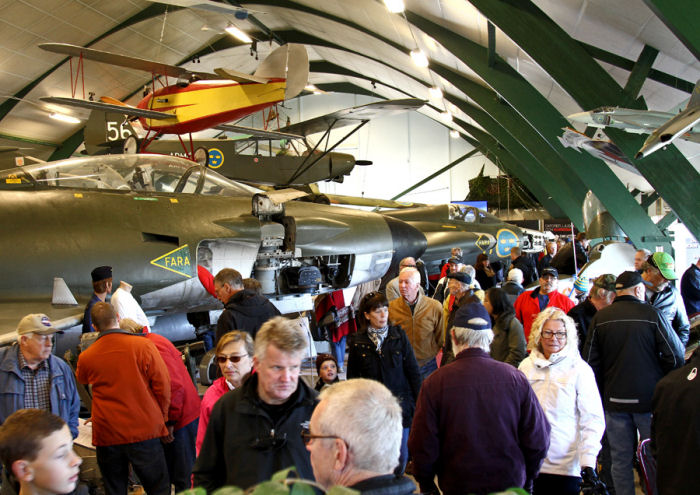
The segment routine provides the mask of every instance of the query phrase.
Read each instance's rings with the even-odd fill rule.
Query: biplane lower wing
[[[174,115],[168,114],[163,112],[138,108],[126,105],[119,105],[81,99],[64,97],[41,97],[40,100],[47,103],[70,106],[92,110],[97,110],[107,112],[115,112],[135,117],[159,120],[175,119]]]
[[[224,124],[213,127],[216,129],[223,131],[240,133],[248,135],[254,138],[271,139],[303,139],[303,136],[286,132],[260,129],[230,124]]]

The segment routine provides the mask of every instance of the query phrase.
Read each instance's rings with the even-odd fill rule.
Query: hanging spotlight
[[[439,87],[436,86],[434,87],[429,88],[429,98],[434,101],[437,101],[442,100],[443,96],[443,92],[442,91]]]
[[[417,49],[410,52],[410,55],[412,59],[414,64],[419,67],[428,67],[429,63],[427,58],[423,51],[419,49]]]
[[[60,113],[55,113],[55,112],[49,114],[50,118],[61,121],[66,123],[77,124],[81,122],[78,118],[68,115]]]
[[[403,12],[405,8],[403,0],[384,0],[384,2],[389,12],[394,13],[399,13]]]
[[[253,41],[248,35],[238,28],[232,25],[230,25],[224,29],[226,32],[235,38],[245,43],[252,43]]]
[[[459,131],[452,129],[449,134],[451,138],[456,139],[460,137]]]

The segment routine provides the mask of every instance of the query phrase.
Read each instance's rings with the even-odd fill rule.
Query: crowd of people
[[[594,493],[634,494],[634,454],[637,443],[650,437],[658,465],[658,494],[667,495],[694,492],[694,470],[700,455],[700,405],[697,375],[700,352],[695,352],[686,365],[684,351],[689,339],[689,316],[697,316],[700,299],[700,259],[684,273],[679,292],[671,255],[638,251],[634,270],[579,283],[579,300],[558,290],[560,272],[575,276],[586,261],[587,238],[582,234],[560,249],[550,242],[539,260],[513,247],[510,269],[479,254],[474,267],[464,263],[460,249],[454,248],[434,292],[415,258],[402,259],[399,274],[381,290],[372,285],[348,306],[333,298],[316,314],[320,317],[332,307],[336,322],[354,322],[330,351],[315,358],[316,387],[299,377],[309,343],[306,331],[284,316],[234,269],[223,269],[213,278],[211,291],[225,306],[211,338],[218,376],[201,398],[176,348],[162,336],[149,332],[126,283],[120,284],[119,305],[107,302],[112,286],[112,268],[99,266],[92,273],[95,293],[86,310],[87,332],[96,332],[97,339],[78,356],[76,370],[51,353],[56,329],[45,314],[29,314],[18,323],[16,345],[0,349],[0,459],[3,465],[2,495],[76,492],[81,461],[73,451],[81,405],[77,384],[90,385],[92,440],[107,495],[127,495],[131,469],[148,495],[165,495],[195,486],[211,492],[231,484],[245,489],[269,479],[275,472],[294,465],[297,475],[326,487],[341,484],[365,494],[410,494],[417,490],[406,469],[424,494],[485,494],[519,486],[536,495]]]

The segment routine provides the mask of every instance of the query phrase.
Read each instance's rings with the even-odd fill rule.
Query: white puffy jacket
[[[518,367],[527,377],[542,407],[551,426],[550,446],[540,472],[568,476],[579,476],[582,466],[596,467],[596,456],[601,448],[601,439],[605,429],[605,423],[602,404],[592,369],[580,356],[576,347],[567,345],[562,351],[551,355],[548,361],[536,348]]]

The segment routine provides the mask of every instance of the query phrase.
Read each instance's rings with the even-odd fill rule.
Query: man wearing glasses
[[[650,437],[652,397],[656,384],[665,374],[684,364],[683,346],[661,312],[645,301],[645,287],[642,277],[635,271],[627,271],[616,277],[616,297],[611,305],[599,310],[592,319],[582,357],[586,360],[594,371],[603,400],[606,425],[606,434],[610,444],[612,461],[612,476],[617,495],[634,495],[633,460],[638,431],[640,441]]]
[[[320,396],[321,401],[311,417],[308,431],[301,433],[309,451],[315,480],[327,489],[335,485],[349,487],[361,493],[379,493],[397,495],[406,495],[414,493],[415,485],[409,478],[394,475],[393,470],[398,462],[402,433],[402,410],[397,400],[384,385],[374,380],[362,379],[354,379],[335,384],[323,390]]]
[[[214,406],[194,470],[194,487],[201,486],[209,493],[223,486],[235,486],[245,489],[270,478],[275,472],[295,465],[301,478],[314,479],[309,457],[301,437],[302,430],[307,426],[317,402],[316,392],[299,379],[301,363],[308,344],[305,332],[285,317],[275,317],[264,323],[256,335],[253,360],[255,373],[239,387],[224,395]]]
[[[62,360],[51,353],[53,346],[53,335],[60,330],[53,327],[48,317],[43,314],[29,314],[20,320],[17,330],[17,343],[0,350],[0,425],[11,414],[19,409],[32,408],[47,410],[59,416],[67,423],[74,438],[78,436],[78,416],[80,408],[80,402],[73,373],[69,366]]]

